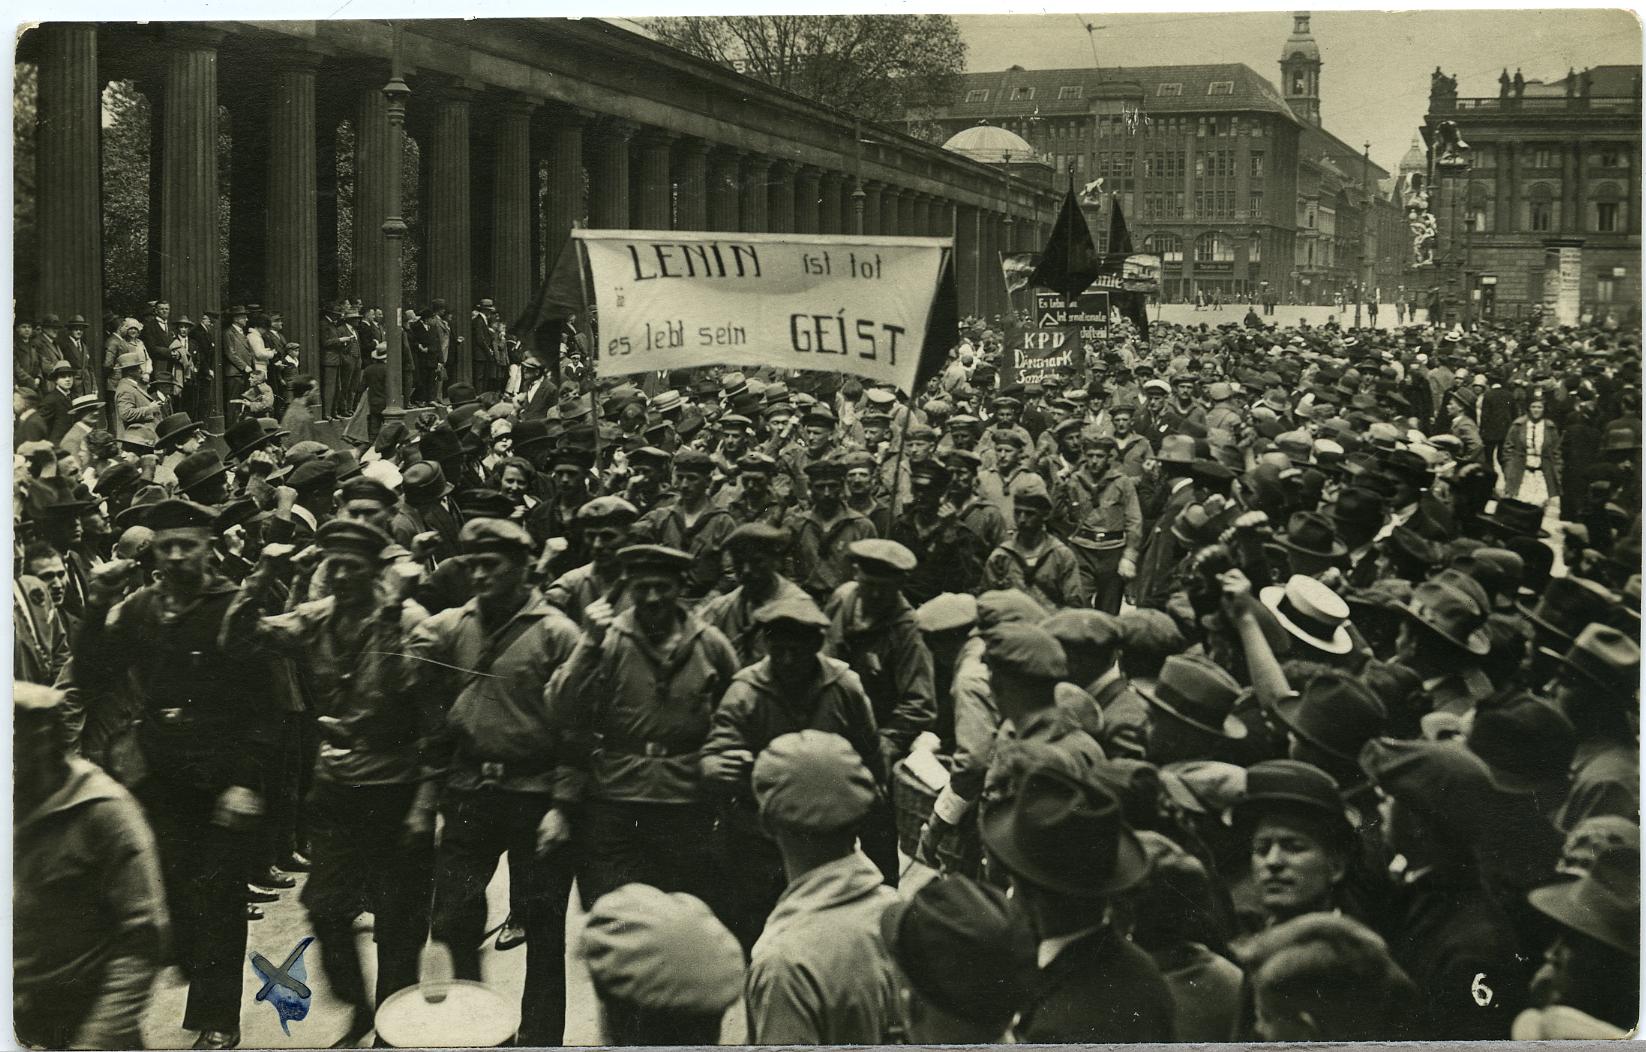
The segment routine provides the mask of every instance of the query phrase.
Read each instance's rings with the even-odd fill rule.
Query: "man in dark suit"
[[[55,444],[65,435],[73,422],[72,399],[77,374],[73,365],[66,361],[57,361],[51,368],[48,376],[49,386],[42,395],[39,409],[40,415],[46,426],[47,439]]]
[[[157,300],[150,303],[143,319],[142,341],[153,364],[151,383],[171,378],[174,367],[173,356],[170,348],[175,337],[169,320],[170,304],[164,300]]]
[[[1149,867],[1143,847],[1122,816],[1120,804],[1107,789],[1045,766],[1026,775],[1015,797],[985,806],[979,825],[985,846],[1010,874],[1015,896],[1031,919],[1038,943],[1038,972],[1029,1001],[1021,1010],[1014,1036],[1026,1044],[1173,1041],[1175,1012],[1171,992],[1154,961],[1111,924],[1107,913],[1110,899],[1145,879]]]

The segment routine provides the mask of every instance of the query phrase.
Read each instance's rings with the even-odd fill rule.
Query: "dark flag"
[[[928,380],[939,374],[946,364],[949,352],[955,346],[959,329],[958,297],[952,251],[945,250],[937,290],[929,313],[925,336],[910,397],[918,393]]]
[[[1124,279],[1126,259],[1135,251],[1118,195],[1114,195],[1111,204],[1107,251],[1103,264],[1103,273]],[[1145,341],[1150,337],[1145,293],[1122,290],[1111,291],[1115,305],[1124,317],[1134,324]]]
[[[1056,292],[1068,303],[1073,304],[1101,272],[1101,262],[1075,193],[1071,174],[1070,186],[1049,239],[1028,282],[1032,286]]]

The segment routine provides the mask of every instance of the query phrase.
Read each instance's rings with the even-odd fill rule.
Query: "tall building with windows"
[[[1336,292],[1387,284],[1386,301],[1398,282],[1399,255],[1369,250],[1398,211],[1389,199],[1389,174],[1321,126],[1321,59],[1307,13],[1297,13],[1279,59],[1283,90],[1244,64],[1029,70],[1016,66],[1002,72],[963,74],[950,104],[909,116],[909,130],[946,138],[969,126],[996,125],[1022,136],[1055,171],[1060,185],[1072,177],[1078,189],[1102,178],[1104,191],[1118,191],[1138,250],[1158,253],[1163,259],[1163,295],[1178,301],[1215,289],[1232,296],[1254,293],[1266,281],[1282,301],[1330,302]],[[1101,241],[1108,219],[1094,206],[1087,217]]]
[[[1436,265],[1430,277],[1443,313],[1452,318],[1520,316],[1538,306],[1577,314],[1638,318],[1641,293],[1641,166],[1642,66],[1614,65],[1576,71],[1546,83],[1502,70],[1496,97],[1460,96],[1456,80],[1435,70],[1423,132],[1432,186],[1430,207],[1437,224]],[[1454,123],[1466,149],[1453,150],[1454,164],[1433,165],[1446,122]]]

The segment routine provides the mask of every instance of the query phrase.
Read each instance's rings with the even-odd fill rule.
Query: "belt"
[[[1099,531],[1083,527],[1076,530],[1076,536],[1086,540],[1103,541],[1124,540],[1126,531]]]
[[[468,766],[477,771],[484,780],[503,781],[512,778],[522,778],[536,776],[548,773],[554,769],[553,761],[493,761],[470,757],[467,761]]]
[[[620,755],[641,756],[651,758],[663,758],[693,754],[699,751],[702,746],[701,742],[684,745],[653,741],[614,734],[603,734],[597,736],[596,750]]]

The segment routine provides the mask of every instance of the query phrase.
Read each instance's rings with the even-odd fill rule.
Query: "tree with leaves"
[[[954,19],[945,15],[770,15],[766,16],[667,17],[646,20],[645,27],[664,42],[693,55],[731,67],[768,84],[862,118],[888,122],[901,120],[907,111],[946,100],[965,66],[966,48]]]

